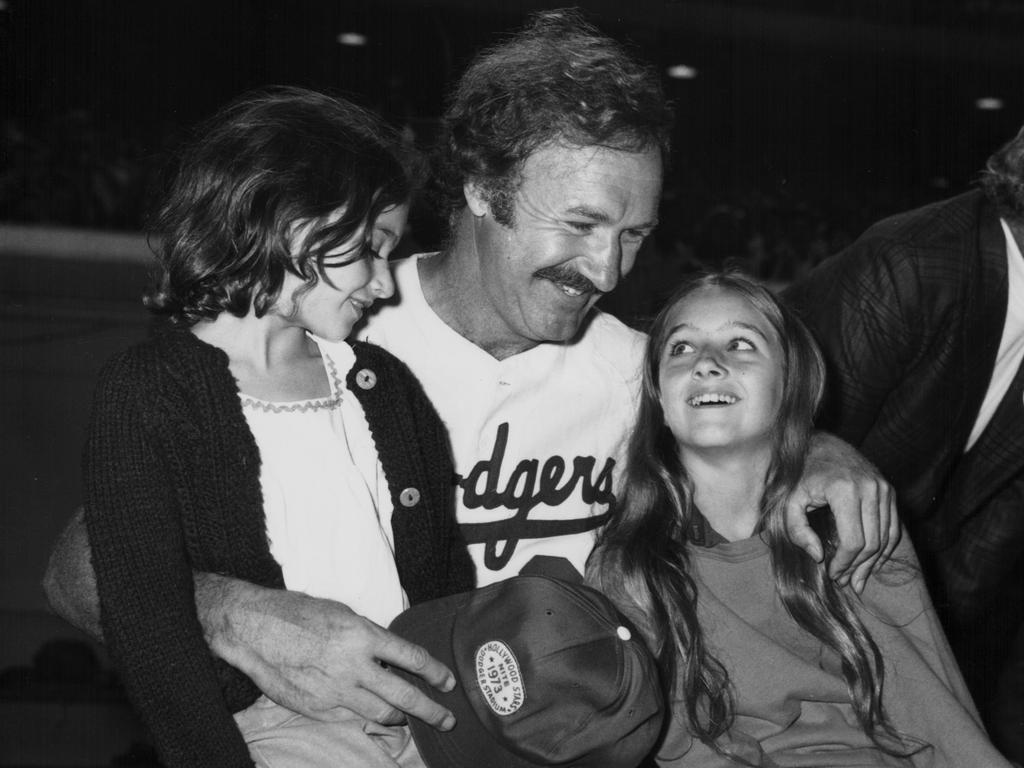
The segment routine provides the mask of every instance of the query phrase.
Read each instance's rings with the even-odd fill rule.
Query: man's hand
[[[342,604],[293,592],[262,588],[242,581],[212,574],[195,574],[197,613],[213,653],[249,675],[268,697],[288,708],[318,719],[331,719],[334,708],[345,707],[369,719],[388,725],[404,721],[404,714],[415,716],[441,729],[450,729],[454,723],[453,715],[402,678],[381,666],[381,662],[417,674],[439,690],[448,691],[455,685],[452,673],[424,650],[361,617]],[[63,618],[97,639],[101,639],[99,603],[83,511],[77,510],[52,553],[43,586],[54,610]]]
[[[211,574],[196,574],[196,598],[201,620],[213,653],[246,673],[269,698],[292,710],[320,720],[330,720],[339,706],[382,724],[401,724],[409,714],[445,731],[455,725],[453,715],[413,685],[385,668],[382,664],[412,672],[443,692],[453,689],[455,681],[450,670],[422,649],[359,615],[341,603],[294,592],[269,589]]]
[[[836,552],[829,566],[830,575],[841,584],[851,582],[857,593],[862,591],[868,577],[874,568],[887,560],[899,542],[901,531],[893,489],[870,462],[847,443],[829,434],[818,432],[812,438],[803,477],[787,503],[786,524],[791,540],[820,562],[823,558],[822,544],[808,524],[807,511],[826,505],[831,506],[839,539]]]

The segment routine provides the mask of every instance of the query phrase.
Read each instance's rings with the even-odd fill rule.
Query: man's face
[[[469,209],[473,216],[473,241],[479,273],[478,295],[473,297],[477,336],[488,351],[500,357],[522,351],[543,342],[570,341],[601,294],[610,292],[633,266],[640,245],[656,224],[662,177],[661,156],[657,150],[637,153],[604,148],[551,145],[537,150],[524,163],[520,185],[515,194],[511,227],[496,222],[485,192],[471,182],[465,186]]]

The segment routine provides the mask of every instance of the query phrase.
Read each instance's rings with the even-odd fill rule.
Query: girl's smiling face
[[[710,285],[686,296],[669,312],[665,341],[659,349],[659,398],[666,424],[676,439],[683,457],[689,452],[750,451],[752,456],[770,454],[772,434],[780,408],[784,381],[784,353],[774,330],[767,319],[743,296],[726,288]]]
[[[361,229],[347,242],[327,254],[324,259],[323,276],[311,289],[303,279],[291,273],[286,274],[282,296],[290,297],[281,307],[280,312],[290,324],[299,326],[326,340],[339,341],[346,338],[367,309],[378,299],[388,299],[395,290],[387,259],[402,237],[408,214],[408,205],[400,205],[384,210],[372,224],[368,235]],[[296,238],[304,236],[305,232],[298,227]]]

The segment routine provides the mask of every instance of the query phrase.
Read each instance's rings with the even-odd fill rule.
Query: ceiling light
[[[984,97],[976,100],[975,105],[977,109],[985,111],[994,111],[1003,109],[1004,104],[1002,99],[993,97]]]
[[[358,47],[365,46],[367,43],[367,37],[363,34],[355,32],[345,32],[338,34],[337,39],[336,37],[338,43],[345,46]]]
[[[667,69],[667,73],[670,78],[677,79],[693,79],[697,77],[698,71],[694,68],[687,65],[679,64],[672,66]]]

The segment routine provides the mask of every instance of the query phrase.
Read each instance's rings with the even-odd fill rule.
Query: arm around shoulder
[[[862,590],[871,571],[892,553],[900,539],[900,529],[894,489],[875,467],[854,448],[841,439],[823,432],[813,434],[801,481],[787,502],[786,523],[791,539],[819,562],[824,558],[821,543],[809,524],[808,511],[828,505],[834,514],[838,540],[835,553],[828,565],[830,574],[841,583],[851,581],[858,592]]]

